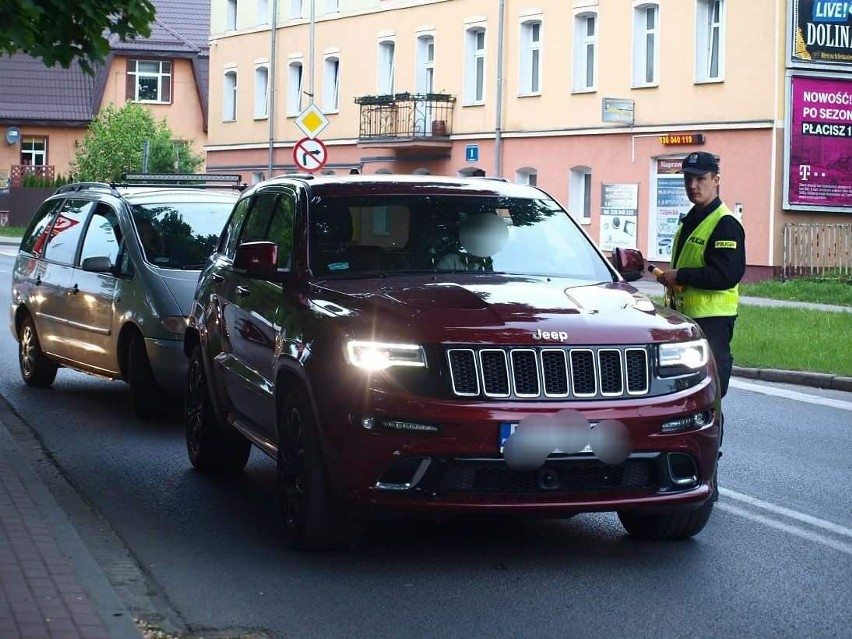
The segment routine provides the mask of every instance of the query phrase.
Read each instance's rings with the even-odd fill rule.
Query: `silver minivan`
[[[23,237],[12,275],[10,328],[19,345],[19,366],[25,384],[46,388],[54,382],[58,368],[63,366],[111,379],[122,379],[129,383],[132,405],[137,416],[147,420],[163,417],[165,405],[163,391],[178,393],[183,391],[187,366],[183,343],[186,321],[201,268],[209,256],[239,194],[239,189],[148,185],[136,186],[80,182],[61,187],[38,208]]]

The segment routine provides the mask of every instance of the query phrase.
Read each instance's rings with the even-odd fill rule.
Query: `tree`
[[[117,35],[122,41],[139,37],[149,37],[155,16],[155,8],[151,0],[3,0],[0,4],[0,53],[12,54],[19,52],[41,59],[49,68],[58,64],[67,69],[76,58],[84,71],[91,74],[95,66],[104,60],[110,49],[109,38],[111,34]]]
[[[83,181],[119,181],[122,172],[143,172],[143,151],[145,140],[149,144],[148,173],[193,173],[203,162],[203,158],[192,151],[191,144],[175,140],[165,120],[157,122],[149,109],[140,104],[130,102],[117,110],[112,104],[104,108],[90,126],[77,152],[72,169],[77,179]]]

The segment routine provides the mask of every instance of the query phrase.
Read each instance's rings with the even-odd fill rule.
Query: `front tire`
[[[201,345],[196,345],[192,353],[188,369],[184,407],[184,421],[188,456],[194,468],[203,472],[223,474],[237,474],[245,468],[251,452],[251,443],[241,434],[231,427],[221,424],[214,411],[211,401],[203,363]]]
[[[40,348],[40,343],[32,317],[28,316],[22,322],[19,332],[19,365],[22,378],[27,385],[40,388],[47,388],[54,382],[57,373],[58,365],[47,357]]]
[[[128,382],[130,389],[131,405],[137,417],[144,421],[153,421],[161,419],[166,415],[167,405],[165,394],[158,386],[155,379],[148,360],[144,337],[137,333],[132,338],[128,347]]]
[[[290,547],[296,549],[332,549],[351,548],[357,545],[362,531],[362,524],[346,515],[330,488],[321,454],[318,437],[309,403],[303,390],[295,390],[284,401],[279,419],[279,435],[277,459],[277,476],[279,505],[283,519],[285,540]]]
[[[670,540],[687,539],[699,533],[706,525],[712,512],[714,501],[712,497],[699,508],[670,513],[658,514],[649,514],[630,512],[619,512],[618,516],[623,526],[630,536],[638,539],[649,540]]]

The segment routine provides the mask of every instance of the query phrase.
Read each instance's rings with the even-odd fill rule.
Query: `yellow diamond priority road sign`
[[[314,103],[312,103],[300,113],[295,122],[300,129],[307,137],[312,139],[318,136],[330,123],[327,118]]]

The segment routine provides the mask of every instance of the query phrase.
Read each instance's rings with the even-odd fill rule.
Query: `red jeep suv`
[[[707,522],[717,495],[715,474],[720,440],[718,378],[708,346],[695,323],[655,303],[626,282],[640,278],[645,264],[638,250],[616,250],[612,265],[559,203],[540,189],[484,178],[463,179],[408,176],[286,177],[267,180],[242,194],[201,277],[185,338],[185,351],[190,360],[186,390],[185,419],[188,455],[195,469],[218,473],[240,472],[246,465],[252,444],[276,460],[278,489],[287,543],[296,548],[351,546],[368,518],[506,515],[561,518],[580,512],[615,511],[630,536],[652,539],[684,538],[697,534]]]

